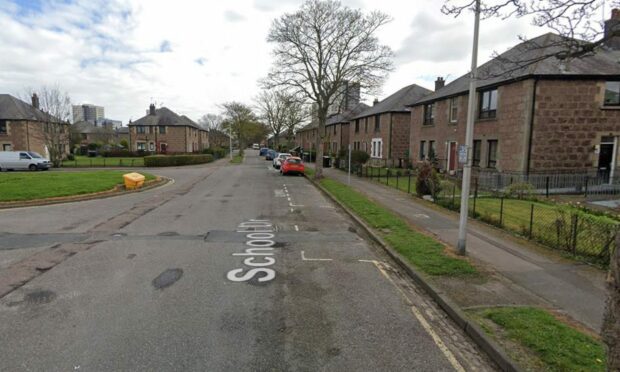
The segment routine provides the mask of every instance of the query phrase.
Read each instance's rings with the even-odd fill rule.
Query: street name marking
[[[243,253],[232,253],[233,256],[248,257],[243,260],[243,264],[250,268],[239,268],[231,270],[227,273],[227,279],[234,282],[245,282],[250,280],[256,278],[258,282],[267,282],[275,279],[276,275],[275,270],[269,267],[276,263],[273,250],[275,234],[275,229],[273,224],[267,220],[257,220],[253,219],[239,224],[236,231],[241,233],[245,233],[247,241],[245,243],[247,247]]]

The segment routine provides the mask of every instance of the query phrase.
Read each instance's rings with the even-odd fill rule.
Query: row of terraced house
[[[610,37],[590,54],[568,60],[561,60],[555,57],[539,58],[544,55],[556,55],[567,42],[551,32],[520,44],[479,67],[479,78],[477,82],[473,147],[467,150],[474,166],[481,170],[508,172],[521,174],[591,170],[613,173],[618,163],[618,150],[620,131],[620,37]],[[466,74],[447,84],[439,77],[435,83],[435,90],[431,91],[414,84],[403,88],[379,102],[375,100],[372,106],[352,101],[340,112],[328,118],[322,143],[326,152],[335,154],[351,145],[353,149],[368,152],[372,162],[400,166],[433,159],[442,171],[456,173],[462,168],[458,154],[460,145],[465,143],[465,135],[470,75]],[[305,150],[316,148],[317,124],[310,124],[296,132],[296,145]],[[615,9],[606,24],[606,33],[610,32],[620,23],[620,10]],[[537,61],[529,63],[519,63],[519,61]]]

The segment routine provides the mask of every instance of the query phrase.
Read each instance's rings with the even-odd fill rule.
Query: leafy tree
[[[273,68],[263,83],[267,88],[277,87],[286,89],[305,98],[315,107],[318,125],[318,133],[316,141],[317,159],[323,157],[324,130],[329,107],[342,98],[342,87],[349,82],[360,83],[360,89],[371,91],[379,87],[392,67],[392,50],[379,42],[375,33],[391,19],[385,14],[377,11],[365,14],[360,10],[343,6],[340,2],[331,0],[306,0],[297,12],[284,14],[273,22],[267,40],[275,46],[273,52],[275,59]],[[320,178],[322,174],[322,162],[317,162],[315,177]]]
[[[222,104],[221,106],[223,110],[222,115],[224,119],[222,122],[222,128],[225,133],[231,133],[233,140],[237,141],[240,148],[245,148],[247,144],[253,141],[258,142],[264,138],[268,130],[266,126],[258,121],[258,119],[252,108],[245,104],[233,101]]]

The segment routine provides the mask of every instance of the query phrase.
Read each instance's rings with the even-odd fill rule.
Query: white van
[[[0,171],[9,170],[28,169],[34,171],[41,169],[42,170],[48,170],[52,163],[47,159],[43,158],[40,154],[30,151],[0,151]]]
[[[259,150],[260,147],[258,143],[254,143],[252,147],[254,150]]]

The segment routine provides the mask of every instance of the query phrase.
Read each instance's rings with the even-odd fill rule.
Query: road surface
[[[413,371],[494,370],[494,366],[428,297],[355,227],[350,219],[302,177],[283,177],[253,151],[247,151],[243,165],[230,165],[223,161],[205,166],[155,170],[175,180],[173,184],[145,192],[92,201],[0,211],[0,273],[27,257],[78,242],[88,248],[66,259],[0,299],[0,370],[17,371],[195,370],[200,371],[342,371]]]

